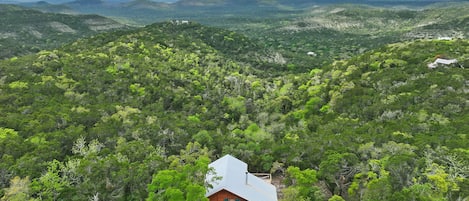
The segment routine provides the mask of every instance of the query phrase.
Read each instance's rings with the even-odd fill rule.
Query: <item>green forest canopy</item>
[[[304,73],[276,72],[279,65],[264,59],[270,52],[263,49],[257,57],[251,56],[260,48],[241,35],[220,29],[213,29],[197,24],[179,25],[160,23],[135,30],[109,33],[77,41],[58,49],[23,57],[0,61],[0,148],[0,196],[2,200],[85,200],[95,198],[103,200],[190,200],[203,194],[203,179],[209,161],[229,153],[248,163],[252,172],[269,172],[285,176],[284,200],[341,200],[450,200],[465,199],[469,196],[468,101],[468,70],[459,66],[469,66],[469,40],[436,41],[426,40],[393,44]],[[428,69],[427,65],[438,55],[458,59],[458,65]]]

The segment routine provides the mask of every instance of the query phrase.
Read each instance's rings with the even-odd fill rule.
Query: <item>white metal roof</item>
[[[434,68],[438,67],[439,64],[447,65],[451,64],[456,63],[459,61],[455,59],[447,59],[437,58],[433,63],[429,63],[428,66],[428,68]]]
[[[448,36],[444,37],[438,37],[438,40],[451,40],[454,38],[450,37],[446,37]]]
[[[443,59],[440,58],[436,59],[434,63],[443,64],[449,65],[450,64],[456,63],[459,62],[455,59]]]
[[[206,197],[208,197],[222,190],[226,190],[243,198],[249,201],[277,201],[277,194],[275,186],[266,182],[250,173],[247,172],[247,164],[240,160],[230,155],[227,155],[209,164],[209,168],[213,168],[214,172],[206,176],[206,181],[213,186],[207,190]],[[221,177],[221,179],[213,181],[214,177]]]

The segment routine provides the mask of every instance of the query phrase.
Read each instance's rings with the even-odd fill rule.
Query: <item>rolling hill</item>
[[[53,13],[72,14],[78,14],[69,7],[63,4],[52,4],[46,1],[38,1],[36,2],[32,2],[22,3],[18,5],[21,6],[26,7],[28,8],[38,10],[44,12]]]
[[[127,19],[130,24],[146,24],[158,21],[183,20],[195,21],[207,25],[220,27],[242,33],[253,39],[261,41],[263,45],[280,52],[285,60],[289,62],[289,68],[301,72],[306,72],[313,68],[318,68],[331,62],[336,59],[346,59],[369,50],[380,47],[386,44],[421,39],[433,39],[442,37],[459,38],[465,38],[469,37],[468,22],[469,17],[465,11],[469,8],[468,4],[463,2],[443,3],[434,4],[416,9],[409,5],[400,7],[376,7],[367,5],[345,4],[305,6],[301,8],[283,5],[284,2],[270,1],[250,1],[249,5],[238,1],[194,1],[180,1],[174,4],[158,3],[143,1],[134,1],[116,6],[106,5],[98,7],[85,8],[81,11],[96,13],[102,12],[109,16],[119,16],[119,19]],[[314,52],[316,56],[312,57],[307,55],[308,52]]]
[[[466,11],[469,7],[468,3],[465,3],[436,7],[427,7],[421,10],[374,7],[362,5],[337,5],[313,7],[291,18],[278,18],[254,21],[246,21],[244,26],[234,26],[236,30],[263,41],[270,47],[276,48],[280,52],[299,69],[311,68],[311,62],[322,64],[326,64],[336,59],[346,59],[369,50],[391,43],[410,41],[417,39],[460,38],[469,38],[468,22],[469,16]],[[317,56],[312,58],[307,56],[306,52],[315,52]]]
[[[0,4],[0,58],[5,58],[37,52],[44,49],[52,49],[82,37],[90,36],[95,34],[113,30],[128,29],[128,27],[113,20],[103,17],[95,15],[72,15],[48,13],[13,5]]]

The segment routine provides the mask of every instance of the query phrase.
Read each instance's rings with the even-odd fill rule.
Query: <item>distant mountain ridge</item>
[[[77,14],[77,12],[73,11],[71,7],[70,7],[65,4],[53,4],[46,1],[40,1],[36,2],[31,2],[19,4],[21,6],[22,6],[33,9],[42,11],[43,12],[55,13],[72,14]]]
[[[106,2],[102,0],[75,0],[77,1],[73,1],[66,4],[70,5],[74,5],[72,4],[81,5],[98,5],[103,4]]]
[[[225,2],[240,4],[245,4],[268,3],[266,4],[272,3],[293,4],[316,3],[328,3],[332,4],[341,3],[376,3],[383,2],[390,3],[394,2],[405,3],[413,3],[420,2],[420,3],[424,2],[428,3],[447,2],[462,2],[468,0],[394,0],[396,1],[388,0],[314,0],[316,1],[308,0],[290,0],[292,1],[286,0],[241,0],[237,1],[233,0],[153,0],[153,2],[172,3],[181,3],[198,4],[202,5],[206,4],[227,3]],[[0,3],[8,3],[35,2],[35,0],[0,0]],[[72,0],[47,0],[47,2],[55,4],[65,3],[74,1]],[[128,2],[131,0],[103,0],[106,2]]]
[[[290,1],[286,0],[190,0],[168,1],[144,0],[73,0],[61,2],[57,2],[51,0],[39,4],[23,3],[26,6],[49,12],[72,13],[96,14],[115,17],[119,19],[125,19],[128,24],[144,25],[153,23],[157,21],[163,21],[171,19],[184,18],[188,18],[200,21],[201,18],[206,18],[207,21],[214,21],[207,18],[218,20],[216,16],[233,15],[231,16],[243,15],[243,17],[252,17],[253,14],[257,18],[269,13],[268,18],[282,12],[290,12],[294,10],[301,12],[305,9],[315,6],[322,6],[334,4],[367,4],[375,6],[391,6],[416,7],[421,8],[436,3],[444,4],[451,2],[467,2],[467,0],[456,0],[452,1],[436,0],[425,0],[415,1],[403,0],[399,1],[383,0],[319,0],[315,1],[307,0],[294,0]]]
[[[132,1],[121,4],[124,7],[134,9],[154,9],[163,8],[167,8],[171,7],[168,3],[151,1],[152,0],[136,0]]]
[[[307,5],[330,4],[350,4],[360,4],[383,5],[396,5],[400,4],[419,5],[426,5],[434,3],[455,2],[464,2],[468,0],[415,0],[417,1],[409,0],[399,0],[395,1],[389,0],[317,0],[313,1],[309,0],[180,0],[175,2],[175,5],[194,6],[217,6],[230,5],[241,6],[264,5],[278,5],[301,6]]]

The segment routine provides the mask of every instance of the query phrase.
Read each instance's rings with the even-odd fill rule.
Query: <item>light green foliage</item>
[[[285,196],[283,201],[304,200],[321,200],[321,196],[318,188],[313,185],[317,182],[317,174],[315,170],[308,169],[302,170],[297,167],[291,166],[287,168],[286,173],[288,178],[287,181],[290,187],[289,187],[284,190]]]
[[[5,189],[5,193],[3,197],[1,197],[0,201],[25,201],[30,199],[31,192],[30,185],[31,181],[30,181],[29,177],[22,178],[15,176],[10,182],[10,187]]]
[[[259,142],[267,140],[271,140],[272,138],[271,134],[266,132],[266,131],[259,127],[257,124],[253,123],[249,125],[244,132],[244,133],[249,140],[252,140],[256,142]]]
[[[184,200],[184,196],[181,190],[177,189],[175,189],[170,186],[178,186],[184,178],[181,177],[183,176],[177,172],[179,171],[173,170],[163,170],[158,172],[153,178],[153,180],[156,185],[149,186],[148,192],[149,191],[150,192],[149,197],[147,200],[156,200],[160,199],[169,200]],[[164,189],[164,193],[156,194],[155,191],[162,190]]]
[[[28,83],[19,81],[17,81],[10,83],[9,86],[11,89],[24,89],[28,88]]]
[[[109,120],[121,121],[124,124],[131,125],[135,122],[134,121],[131,117],[135,114],[137,114],[141,112],[138,108],[135,108],[127,106],[123,106],[117,105],[116,108],[117,111],[109,117]],[[103,121],[108,121],[108,118],[104,118]]]
[[[103,144],[101,143],[97,140],[96,139],[91,142],[87,145],[85,139],[82,137],[81,137],[77,139],[77,140],[74,144],[74,145],[72,149],[72,153],[83,156],[94,155],[98,154],[101,150],[103,148]]]
[[[306,103],[305,108],[306,110],[312,112],[316,111],[322,100],[320,99],[322,98],[317,97],[313,97]],[[325,110],[324,108],[323,111]],[[322,107],[321,108],[322,110]]]
[[[46,173],[42,174],[42,176],[34,180],[31,184],[32,191],[39,196],[42,200],[57,200],[61,193],[61,192],[70,187],[70,182],[67,177],[62,177],[61,172],[63,168],[61,163],[57,159],[48,164],[48,169]]]
[[[292,83],[288,83],[284,85],[279,89],[279,92],[280,96],[288,95],[291,92],[293,85]]]
[[[434,189],[438,189],[434,191],[437,192],[445,193],[450,189],[451,185],[447,180],[448,180],[448,174],[446,173],[445,172],[443,168],[437,164],[433,163],[430,167],[427,168],[428,174],[427,173],[427,178],[433,183]]]
[[[140,96],[144,96],[145,94],[145,88],[140,85],[139,83],[134,83],[136,84],[131,84],[129,87],[129,88],[131,91],[131,92],[136,94]]]
[[[202,130],[200,131],[192,137],[195,141],[204,146],[206,146],[212,144],[213,140],[212,136],[210,135],[208,131],[204,130]]]
[[[416,184],[412,186],[404,189],[399,193],[397,193],[391,198],[395,200],[404,199],[423,200],[438,201],[448,200],[440,196],[438,196],[432,191],[434,191],[429,184]]]
[[[284,201],[309,201],[309,199],[307,198],[301,197],[299,194],[299,190],[298,188],[294,188],[290,187],[283,190],[283,198],[279,200]]]
[[[439,114],[437,114],[433,113],[430,118],[429,120],[432,122],[434,122],[441,125],[446,125],[450,123],[450,120],[447,118]]]
[[[332,197],[327,200],[329,201],[345,201],[342,197],[337,195],[333,195]]]
[[[193,123],[201,123],[200,119],[199,119],[198,115],[191,115],[187,117],[188,121],[192,122]]]
[[[208,151],[206,148],[202,148],[199,143],[189,143],[186,147],[186,149],[181,151],[179,156],[173,156],[169,157],[170,163],[169,169],[157,172],[153,177],[151,184],[148,185],[148,192],[149,192],[147,200],[166,200],[179,201],[183,200],[192,201],[203,201],[208,200],[205,196],[205,192],[204,179],[209,170],[208,165],[210,161],[208,157]]]
[[[420,112],[419,110],[417,115],[419,116],[416,117],[419,122],[424,122],[426,121],[428,117],[428,113],[424,110],[420,110]]]
[[[384,163],[388,160],[386,158],[379,160],[373,159],[368,162],[366,169],[368,171],[364,171],[361,173],[357,173],[354,177],[353,181],[348,190],[348,195],[351,199],[356,200],[388,200],[392,193],[391,186],[389,182],[389,173],[384,168]]]
[[[13,129],[7,128],[1,128],[0,126],[0,140],[4,140],[8,138],[14,138],[18,137],[18,133]]]
[[[363,195],[363,199],[366,200],[388,200],[392,193],[391,185],[390,185],[387,177],[382,177],[384,178],[380,178],[372,180],[368,183],[366,187],[367,189],[366,193]]]

